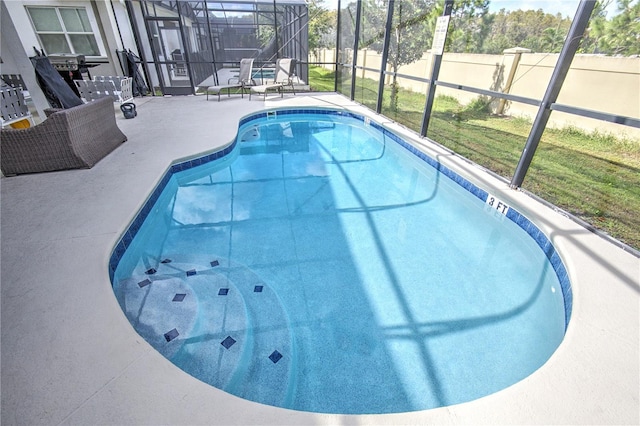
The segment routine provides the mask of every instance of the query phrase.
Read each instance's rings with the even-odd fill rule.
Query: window
[[[101,56],[101,52],[97,41],[86,9],[82,7],[42,7],[28,6],[27,10],[45,53],[50,54],[66,53],[75,54],[81,54],[87,56]]]

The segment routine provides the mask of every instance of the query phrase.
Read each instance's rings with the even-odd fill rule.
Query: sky
[[[494,0],[490,0],[489,12],[497,12],[503,8],[506,10],[535,10],[542,9],[545,13],[549,13],[553,14],[560,13],[564,16],[572,18],[574,17],[580,0]],[[607,17],[610,18],[616,13],[616,1],[614,0],[607,10]]]
[[[490,0],[489,7],[489,12],[495,13],[500,11],[503,7],[506,11],[513,10],[536,10],[541,9],[546,13],[555,14],[560,13],[563,17],[567,17],[573,19],[577,10],[580,0]],[[609,19],[618,14],[617,9],[617,0],[610,0],[610,4],[607,9],[607,18]],[[331,10],[337,8],[338,0],[323,0],[321,4],[322,6]],[[343,7],[351,1],[349,0],[342,0],[341,4]]]
[[[536,10],[541,9],[546,13],[556,14],[561,13],[563,17],[567,16],[573,18],[577,10],[579,0],[490,0],[489,12],[497,12],[503,8],[506,10]],[[611,0],[611,4],[607,9],[607,19],[617,14],[616,0]],[[330,9],[337,7],[337,0],[324,0],[322,5]],[[347,0],[342,0],[342,6],[350,2]]]

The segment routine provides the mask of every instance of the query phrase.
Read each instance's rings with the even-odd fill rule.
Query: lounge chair
[[[275,74],[274,82],[261,85],[251,86],[249,94],[249,99],[251,99],[251,93],[263,94],[266,101],[267,90],[277,90],[283,97],[283,90],[285,86],[290,86],[295,96],[295,90],[292,77],[295,63],[294,59],[288,58],[281,58],[276,61]]]
[[[245,88],[255,84],[255,82],[252,77],[253,71],[253,59],[249,58],[243,58],[240,62],[239,74],[237,78],[233,77],[229,79],[226,85],[209,86],[206,90],[207,101],[210,93],[218,95],[218,101],[220,101],[220,93],[224,90],[226,90],[229,97],[231,89],[239,89],[243,98]]]

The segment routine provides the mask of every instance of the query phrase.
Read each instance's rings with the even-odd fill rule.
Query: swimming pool
[[[268,80],[274,80],[275,76],[275,68],[260,68],[262,69],[253,70],[252,77],[253,79],[258,81],[262,83],[259,84],[263,84]]]
[[[500,390],[531,374],[549,358],[562,339],[570,317],[571,289],[561,260],[548,240],[535,226],[513,208],[423,154],[375,122],[341,110],[281,110],[252,115],[241,122],[238,140],[222,151],[172,165],[115,248],[110,263],[114,291],[123,310],[139,334],[177,366],[205,382],[246,399],[297,410],[339,413],[382,413],[420,410],[468,401]]]

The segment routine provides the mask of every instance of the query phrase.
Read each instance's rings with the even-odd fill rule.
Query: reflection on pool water
[[[236,143],[221,152],[172,166],[115,249],[110,263],[114,292],[125,314],[139,334],[174,364],[202,381],[246,399],[285,408],[326,413],[388,413],[421,410],[464,402],[498,391],[526,377],[543,365],[562,341],[571,310],[571,290],[564,267],[551,243],[535,226],[513,208],[423,154],[377,124],[354,114],[330,110],[283,110],[251,116],[242,121]]]

